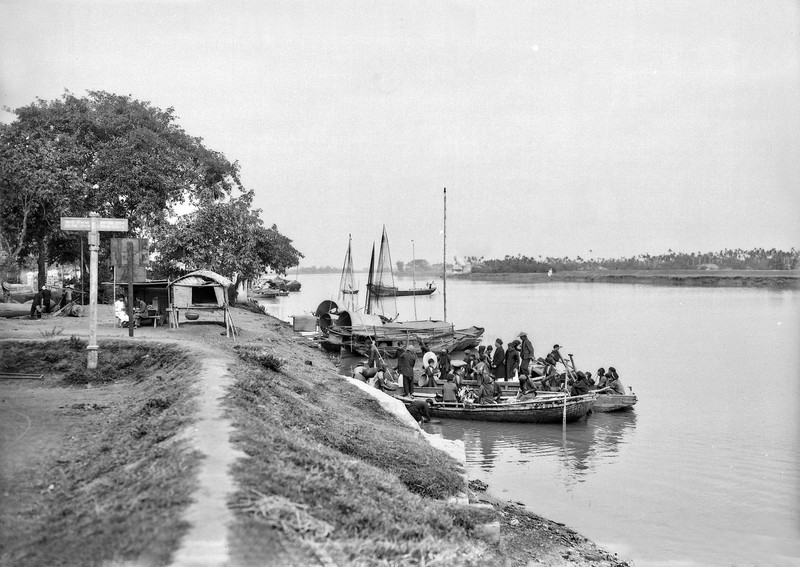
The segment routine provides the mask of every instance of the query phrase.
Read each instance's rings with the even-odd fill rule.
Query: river
[[[659,287],[647,285],[564,283],[519,284],[447,279],[447,318],[458,327],[485,326],[484,345],[499,337],[508,343],[522,330],[528,331],[538,357],[546,354],[555,342],[565,346],[561,352],[573,354],[578,369],[616,368],[625,387],[632,387],[640,400],[633,410],[620,413],[596,413],[568,426],[565,437],[560,425],[495,424],[449,420],[425,426],[428,431],[465,441],[469,479],[481,479],[501,498],[522,502],[538,514],[566,524],[639,567],[660,566],[800,565],[800,290]],[[302,292],[262,302],[270,313],[282,319],[311,312],[322,299],[335,298],[339,275],[301,275]],[[443,318],[442,280],[436,279],[439,290],[431,297],[397,299],[401,319]],[[409,279],[397,279],[401,288],[413,285]]]

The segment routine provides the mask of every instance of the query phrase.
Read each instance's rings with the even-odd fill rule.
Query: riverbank
[[[800,272],[795,271],[741,270],[716,270],[710,271],[684,270],[587,270],[583,271],[557,272],[550,275],[546,273],[487,273],[455,274],[449,277],[460,279],[470,279],[478,281],[497,281],[507,283],[538,283],[561,282],[642,284],[668,286],[721,287],[753,287],[783,289],[800,289]]]
[[[76,411],[89,412],[98,425],[123,418],[126,398],[114,398],[124,392],[135,394],[159,377],[158,386],[169,389],[132,406],[137,416],[159,415],[170,408],[171,388],[185,382],[150,365],[143,379],[122,379],[113,375],[88,385],[64,382],[63,355],[42,365],[31,349],[45,382],[0,381],[4,393],[15,388],[18,407],[4,407],[5,415],[19,415],[20,432],[2,448],[18,455],[14,471],[3,473],[3,499],[16,498],[13,510],[3,505],[4,515],[23,509],[36,530],[0,540],[0,566],[26,558],[36,539],[44,537],[48,510],[73,505],[85,524],[58,523],[60,531],[48,533],[55,551],[63,543],[62,564],[98,565],[110,560],[138,565],[175,564],[239,565],[272,564],[404,565],[433,564],[462,565],[626,565],[563,525],[542,518],[516,505],[468,489],[462,463],[431,447],[418,427],[409,427],[384,410],[379,403],[338,375],[335,361],[275,318],[236,308],[231,311],[239,332],[237,343],[225,337],[224,329],[214,319],[181,324],[181,329],[140,328],[131,339],[127,329],[114,328],[110,307],[101,305],[98,332],[101,362],[114,352],[111,341],[144,356],[140,349],[177,345],[193,365],[195,397],[169,415],[182,416],[184,431],[154,438],[156,449],[178,446],[182,454],[193,455],[200,445],[191,441],[202,421],[218,411],[231,423],[227,438],[199,449],[205,457],[181,470],[164,470],[169,482],[194,492],[194,504],[181,497],[165,503],[180,529],[169,533],[157,530],[139,515],[129,513],[164,500],[128,492],[126,505],[107,507],[102,491],[113,471],[142,471],[143,482],[152,459],[134,449],[123,454],[123,460],[80,480],[36,471],[58,472],[67,464],[93,462],[114,447],[127,447],[126,435],[148,440],[149,424],[133,430],[116,426],[112,432],[123,436],[90,445],[78,433],[80,424],[65,432],[56,425]],[[0,338],[53,345],[88,338],[88,322],[85,318],[0,319]],[[193,536],[201,496],[230,481],[230,491],[216,496],[233,520],[208,531],[205,542]],[[104,527],[91,519],[97,506],[107,513],[103,523],[117,526],[94,554],[86,556],[78,543]],[[213,384],[221,390],[211,392],[201,370],[213,358],[212,374],[230,376]],[[236,457],[231,466],[214,471],[217,450]],[[118,538],[132,527],[138,528],[138,545],[122,544]],[[218,555],[203,560],[196,548],[217,543]],[[160,533],[158,558],[148,556],[146,548],[156,532]],[[3,348],[2,372],[21,371],[21,362],[11,364]],[[54,394],[70,403],[56,405],[36,402]],[[73,356],[82,364],[86,355],[78,348]],[[34,455],[22,448],[31,446],[43,447]],[[14,524],[14,515],[3,516],[4,525]],[[69,500],[76,491],[84,497],[78,501]]]

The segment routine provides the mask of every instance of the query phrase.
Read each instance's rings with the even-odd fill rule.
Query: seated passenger
[[[614,394],[625,395],[625,391],[624,387],[621,382],[614,367],[610,367],[608,373],[608,382],[607,387],[610,388],[610,393]]]
[[[605,369],[602,367],[597,370],[597,381],[596,385],[599,390],[606,387],[608,383],[608,378],[607,378]]]
[[[494,404],[498,402],[502,394],[502,390],[497,382],[492,379],[489,375],[481,386],[478,392],[478,396],[475,402],[482,404]]]
[[[572,396],[577,396],[586,394],[590,392],[590,385],[584,373],[580,371],[577,374],[577,379],[572,385],[570,392]]]
[[[398,383],[395,382],[389,371],[386,363],[382,363],[380,369],[370,381],[373,386],[384,392],[394,392],[400,387]]]
[[[442,387],[443,391],[443,401],[446,403],[458,403],[457,387],[454,381],[452,373],[447,378],[447,380]]]
[[[423,371],[423,375],[425,378],[425,383],[421,386],[428,387],[436,387],[435,375],[436,377],[436,369],[433,364],[433,359],[431,359],[428,364]]]

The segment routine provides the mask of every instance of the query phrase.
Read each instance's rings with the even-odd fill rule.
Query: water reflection
[[[535,458],[557,461],[565,474],[565,482],[580,482],[599,465],[615,460],[621,448],[632,441],[635,431],[637,417],[635,410],[622,412],[590,414],[586,419],[568,425],[565,436],[561,424],[526,424],[479,422],[447,420],[425,426],[430,433],[441,433],[446,439],[459,439],[464,440],[468,466],[478,467],[487,473],[492,473],[508,464],[529,463]]]

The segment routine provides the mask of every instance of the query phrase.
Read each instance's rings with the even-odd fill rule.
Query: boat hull
[[[430,412],[432,417],[464,420],[502,422],[531,423],[561,423],[564,418],[564,397],[550,397],[544,400],[533,400],[492,404],[472,404],[457,403],[447,404],[428,399]],[[585,417],[595,402],[596,396],[591,394],[572,397],[566,399],[566,422],[573,422]],[[414,398],[399,397],[407,406]]]
[[[635,394],[626,395],[610,394],[599,394],[592,410],[599,412],[609,412],[626,410],[632,408],[638,400]]]
[[[376,297],[393,297],[416,296],[425,296],[433,294],[436,290],[435,286],[431,288],[407,289],[395,289],[373,288],[373,292]]]

